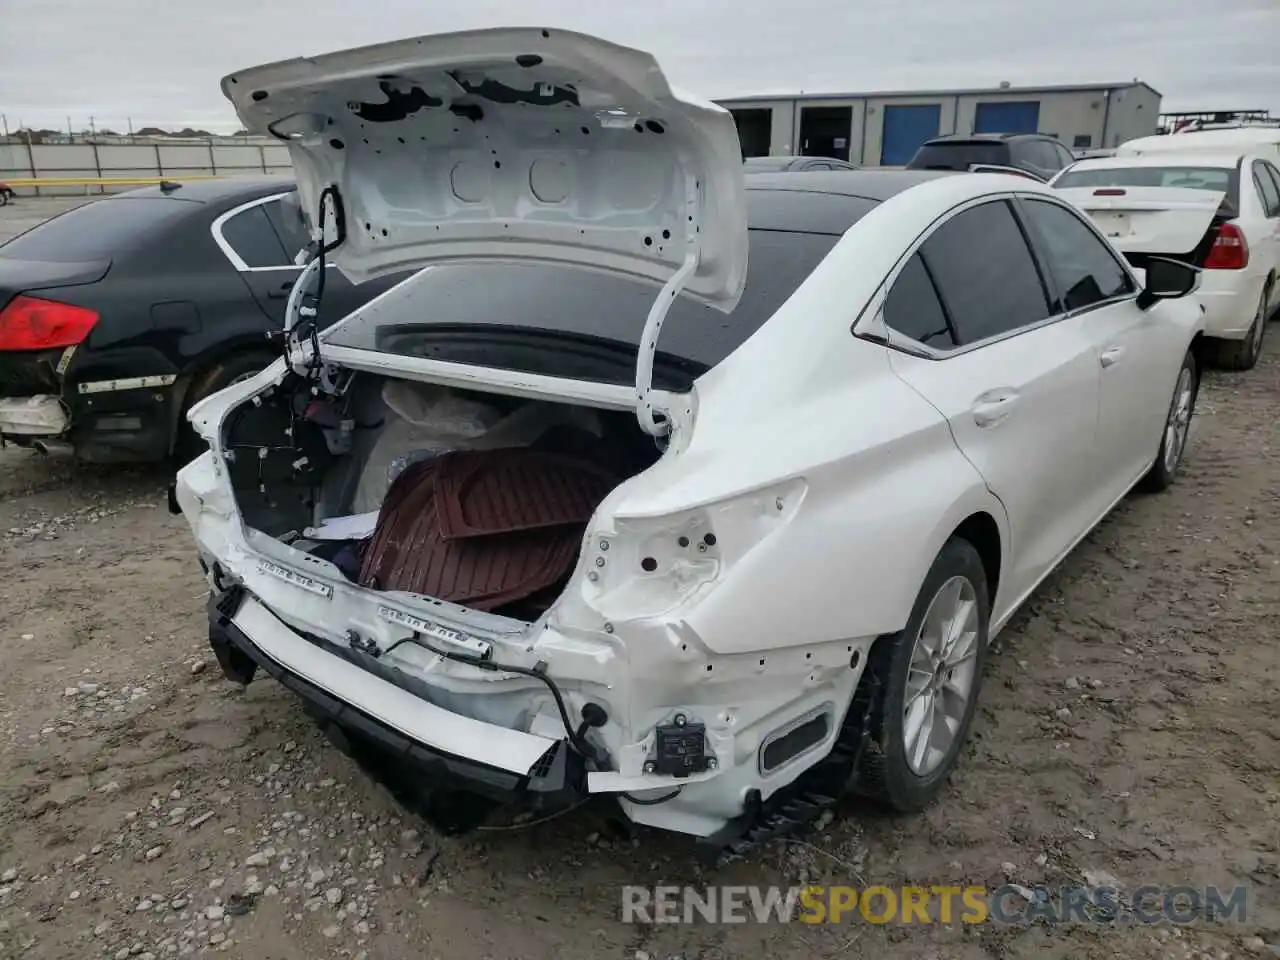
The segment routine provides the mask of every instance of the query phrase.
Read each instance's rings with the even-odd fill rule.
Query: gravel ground
[[[1183,475],[1171,491],[1124,502],[1037,593],[996,644],[969,752],[943,799],[923,815],[889,819],[851,802],[819,832],[713,874],[696,868],[686,839],[643,831],[630,838],[612,829],[608,804],[589,805],[547,824],[445,840],[410,819],[314,731],[291,695],[267,679],[242,690],[222,680],[206,648],[203,591],[187,528],[165,510],[162,470],[91,468],[13,448],[0,452],[0,711],[0,958],[154,958],[214,954],[249,960],[590,958],[596,960],[877,957],[881,960],[1138,960],[1280,956],[1280,631],[1274,626],[1280,609],[1280,445],[1274,412],[1280,396],[1280,326],[1274,326],[1268,353],[1254,372],[1207,377]],[[1245,923],[1149,928],[964,926],[628,925],[620,921],[621,884],[1020,884],[1080,882],[1110,877],[1129,890],[1143,884],[1248,886],[1249,912]]]

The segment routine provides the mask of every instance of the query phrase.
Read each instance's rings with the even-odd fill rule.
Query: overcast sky
[[[655,53],[674,84],[709,97],[794,91],[834,92],[1040,84],[1142,79],[1164,93],[1163,109],[1267,108],[1280,115],[1280,0],[880,0],[587,0],[469,0],[464,4],[421,0],[65,0],[0,0],[0,110],[10,126],[85,126],[92,115],[98,128],[151,125],[236,129],[234,115],[218,89],[221,75],[258,63],[426,33],[508,24],[557,26],[596,34]]]

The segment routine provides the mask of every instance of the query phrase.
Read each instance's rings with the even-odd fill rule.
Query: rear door
[[[221,215],[213,224],[214,239],[252,292],[257,303],[269,320],[271,329],[282,329],[288,295],[301,269],[293,260],[309,241],[309,236],[296,212],[296,193],[291,191],[253,200]],[[320,311],[321,328],[329,326],[409,274],[399,274],[354,285],[330,264],[327,271]]]
[[[1260,248],[1257,253],[1264,262],[1264,268],[1261,272],[1264,276],[1274,271],[1280,274],[1280,171],[1265,160],[1255,160],[1253,164],[1253,175],[1262,203],[1265,220]],[[1280,284],[1273,284],[1269,307],[1280,301]]]
[[[884,324],[915,343],[890,353],[893,369],[947,417],[957,444],[1005,506],[1012,526],[1013,549],[1007,565],[1011,598],[1019,599],[1037,583],[1096,517],[1090,513],[1091,487],[1097,483],[1092,454],[1097,432],[1099,369],[1095,352],[1078,319],[1053,314],[1050,295],[1008,199],[967,206],[932,231],[894,279],[884,306]]]
[[[1167,321],[1159,304],[1144,312],[1137,305],[1138,286],[1128,269],[1081,215],[1067,205],[1028,195],[1019,202],[1034,244],[1054,283],[1053,309],[1076,323],[1095,350],[1100,374],[1098,436],[1093,458],[1097,468],[1091,509],[1098,516],[1111,507],[1146,471],[1155,458],[1185,346],[1183,326]]]

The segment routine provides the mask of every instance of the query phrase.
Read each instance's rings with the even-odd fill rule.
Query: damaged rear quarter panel
[[[688,450],[622,486],[603,506],[597,517],[668,516],[699,504],[715,533],[722,567],[714,581],[667,616],[687,628],[710,650],[723,655],[871,637],[902,629],[929,565],[952,532],[968,515],[986,510],[1004,530],[1004,512],[972,466],[957,450],[948,427],[937,411],[891,373],[880,356],[881,375],[847,379],[833,394],[812,395],[806,403],[776,409],[769,417],[731,431],[698,424]],[[627,609],[614,605],[598,610],[607,619],[626,619]],[[714,400],[705,396],[702,413],[714,423]],[[615,530],[596,528],[587,541],[615,535]],[[761,511],[777,510],[778,520],[761,521]],[[638,568],[631,573],[642,585],[647,574]],[[868,414],[892,409],[893,417]],[[741,510],[744,499],[760,506]]]

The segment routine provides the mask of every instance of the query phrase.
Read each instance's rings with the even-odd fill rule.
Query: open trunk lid
[[[1063,197],[1087,213],[1106,237],[1124,254],[1186,256],[1200,247],[1223,206],[1225,192],[1178,187],[1071,187],[1057,190]]]
[[[652,55],[577,33],[537,28],[499,28],[428,36],[260,66],[228,75],[221,85],[248,130],[287,142],[304,210],[314,225],[323,190],[333,185],[339,192],[346,237],[329,256],[353,282],[459,258],[568,263],[665,284],[684,267],[681,292],[727,312],[735,307],[745,281],[747,230],[740,146],[732,115],[719,106],[674,92]]]

